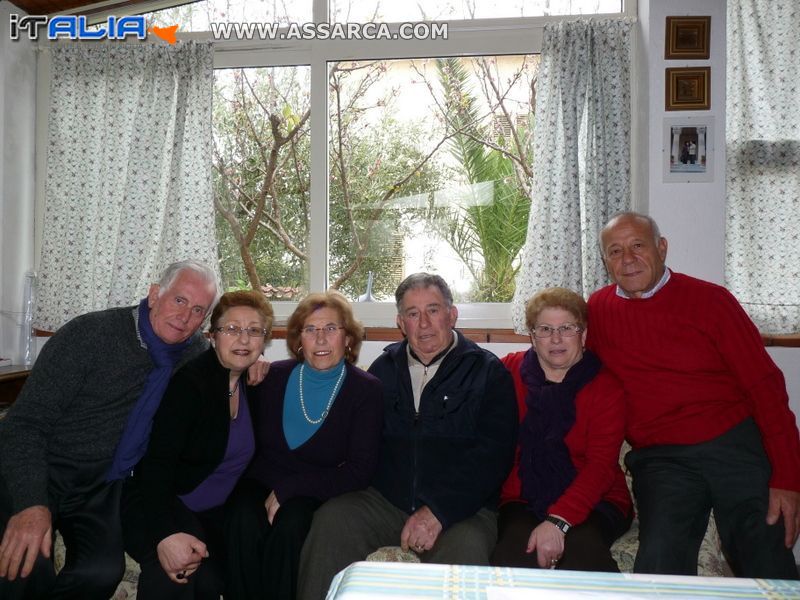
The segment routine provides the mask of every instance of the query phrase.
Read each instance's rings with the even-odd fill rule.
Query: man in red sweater
[[[791,550],[800,532],[800,439],[794,415],[790,409],[783,375],[764,349],[758,330],[726,288],[665,269],[667,243],[652,218],[635,213],[623,213],[612,218],[601,232],[600,241],[605,263],[613,284],[595,292],[589,300],[588,346],[598,354],[603,362],[624,383],[626,402],[626,436],[634,449],[625,458],[631,472],[640,521],[639,548],[634,567],[636,572],[683,574],[696,574],[698,551],[713,507],[723,546],[737,576],[798,579],[798,573]]]

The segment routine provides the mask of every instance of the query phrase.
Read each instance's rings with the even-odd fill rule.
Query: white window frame
[[[311,223],[309,237],[309,285],[311,292],[327,288],[328,214],[328,152],[327,62],[339,60],[421,58],[444,56],[466,56],[540,53],[545,23],[580,18],[557,16],[447,21],[449,37],[445,40],[394,40],[220,41],[215,41],[214,68],[293,66],[310,65],[311,96],[310,101],[311,166],[310,199]],[[39,265],[42,239],[47,137],[47,108],[49,104],[49,53],[40,54],[37,88],[36,162],[36,264]],[[510,303],[468,303],[459,305],[459,326],[463,328],[511,328]],[[366,326],[394,327],[396,312],[394,302],[352,303],[356,316]],[[298,302],[273,302],[276,324],[284,324]],[[178,4],[175,0],[156,0],[131,6],[137,13],[148,12]],[[328,0],[313,0],[313,13],[315,22],[327,22]],[[623,0],[623,12],[594,17],[637,16],[637,0]],[[209,32],[178,33],[178,39],[211,40]],[[112,8],[107,12],[99,11],[92,14],[92,21],[104,21],[109,14],[120,15],[126,11]],[[111,0],[94,6],[114,5]],[[398,30],[396,24],[389,24],[392,31]]]

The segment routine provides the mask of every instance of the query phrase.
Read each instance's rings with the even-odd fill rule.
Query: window
[[[457,302],[508,302],[512,298],[519,253],[525,240],[529,205],[531,114],[531,86],[538,68],[538,55],[454,57],[373,61],[342,61],[329,64],[329,195],[330,215],[329,263],[331,283],[354,300],[362,293],[370,271],[374,274],[372,293],[376,300],[388,300],[404,276],[421,270],[447,274]],[[506,127],[498,131],[494,124],[504,120]]]
[[[314,22],[381,22],[396,34],[399,21],[449,18],[446,41],[430,36],[418,39],[281,39],[280,32],[215,42],[215,181],[222,271],[226,287],[262,285],[274,300],[296,300],[308,291],[337,287],[352,300],[371,299],[356,306],[357,314],[366,325],[393,324],[393,307],[385,305],[402,277],[421,268],[441,273],[451,284],[461,304],[461,326],[509,326],[509,302],[529,208],[532,115],[542,21],[535,16],[623,11],[620,0],[417,3],[411,12],[399,12],[393,2],[330,0],[330,5],[317,1]],[[274,22],[290,25],[311,21],[311,3],[290,3],[226,3],[203,1],[151,14],[155,21],[197,31],[215,18],[235,22]],[[294,303],[275,303],[278,319],[290,314]],[[472,309],[482,317],[472,322]]]
[[[395,22],[421,20],[460,20],[589,14],[606,13],[618,13],[622,11],[622,0],[489,0],[485,1],[465,0],[425,0],[412,3],[375,0],[331,0],[331,12],[333,20],[352,22],[383,21]]]

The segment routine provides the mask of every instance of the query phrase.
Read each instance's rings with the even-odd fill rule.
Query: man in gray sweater
[[[198,331],[219,296],[215,273],[195,260],[171,264],[137,307],[115,308],[78,316],[59,329],[45,345],[17,401],[0,425],[0,598],[110,598],[125,570],[119,519],[119,501],[122,481],[145,451],[152,418],[173,370],[208,344]],[[66,565],[56,576],[51,556],[53,533],[59,529],[67,549]]]

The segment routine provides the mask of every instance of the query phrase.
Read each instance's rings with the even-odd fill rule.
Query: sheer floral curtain
[[[87,43],[57,45],[52,48],[49,135],[43,243],[34,327],[53,331],[77,314],[113,306],[135,303],[169,262],[193,257],[215,267],[217,262],[211,177],[213,60],[210,43],[183,42],[174,46]]]
[[[800,15],[796,0],[739,0],[728,3],[727,26],[727,107],[726,138],[727,172],[726,283],[761,330],[772,333],[800,333],[800,167]]]
[[[608,282],[598,249],[598,231],[610,215],[630,207],[630,78],[632,19],[596,20],[592,19],[549,24],[545,27],[539,76],[537,85],[534,142],[534,190],[526,243],[512,307],[513,323],[518,332],[524,332],[524,304],[541,287],[564,286],[586,295]]]

